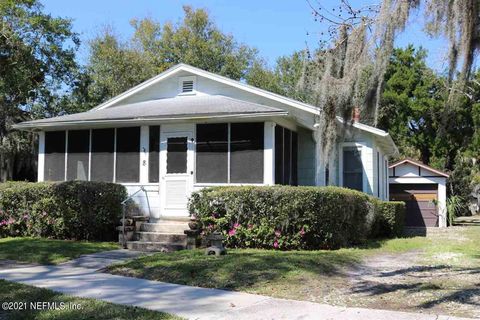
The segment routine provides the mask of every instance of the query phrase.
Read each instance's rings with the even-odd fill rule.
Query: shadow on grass
[[[463,268],[457,267],[453,268],[447,265],[438,265],[434,266],[414,266],[376,274],[369,274],[385,280],[369,280],[358,281],[352,288],[352,293],[361,293],[370,296],[378,296],[404,290],[407,295],[410,294],[430,291],[433,298],[428,301],[418,304],[417,307],[423,309],[428,309],[444,303],[453,302],[463,304],[471,305],[476,307],[480,306],[480,284],[474,285],[465,285],[465,289],[456,287],[452,288],[445,287],[442,282],[438,284],[431,283],[431,279],[435,279],[435,274],[442,275],[452,273],[457,277],[462,277],[462,275],[473,275],[480,274],[480,268]],[[415,282],[400,283],[406,277],[420,280]],[[449,294],[443,294],[448,290]],[[382,283],[379,281],[384,281],[387,283]]]
[[[227,255],[219,257],[205,256],[203,250],[191,250],[143,257],[123,264],[110,267],[109,271],[113,273],[166,282],[204,287],[234,290],[244,290],[254,286],[259,287],[263,284],[284,284],[292,280],[307,279],[312,276],[343,276],[346,268],[351,268],[360,263],[360,258],[350,251],[296,251],[282,252],[270,250],[229,250]]]
[[[66,261],[77,257],[81,255],[94,253],[102,251],[118,249],[118,245],[112,243],[58,240],[35,238],[28,238],[21,237],[17,238],[10,238],[0,239],[0,259],[13,260],[23,262],[27,262],[43,264],[54,264]]]

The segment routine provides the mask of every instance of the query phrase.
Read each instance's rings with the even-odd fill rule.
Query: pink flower
[[[276,232],[275,230],[275,235],[276,237],[280,237],[281,235],[281,231],[277,230]]]
[[[29,218],[28,214],[25,214],[23,217],[24,220],[27,220]]]
[[[248,224],[248,229],[252,229],[253,227],[253,225],[252,224]]]
[[[275,240],[273,246],[276,250],[277,248],[278,250],[279,244],[277,240]]]
[[[236,229],[231,229],[230,231],[229,229],[228,235],[230,236],[234,236],[236,233]]]
[[[304,228],[302,226],[302,228],[299,232],[299,234],[303,237],[305,234]]]
[[[236,229],[241,226],[240,225],[239,223],[235,223],[233,226],[234,229]]]

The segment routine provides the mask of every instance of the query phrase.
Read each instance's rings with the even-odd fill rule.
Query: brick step
[[[185,222],[178,222],[164,221],[166,222],[154,223],[143,223],[140,227],[140,231],[145,232],[153,232],[170,233],[174,233],[183,234],[184,230],[185,230],[189,229],[187,223]]]
[[[186,246],[182,244],[177,244],[165,242],[156,242],[136,241],[127,241],[127,248],[131,250],[146,252],[170,252],[175,251],[182,250],[186,248]]]
[[[185,234],[173,233],[150,232],[144,232],[140,231],[142,232],[135,232],[134,237],[134,239],[138,241],[149,242],[159,242],[172,243],[177,244],[186,245],[186,242],[187,238]]]

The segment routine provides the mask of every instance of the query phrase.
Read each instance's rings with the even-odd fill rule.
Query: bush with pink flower
[[[204,227],[204,234],[218,231],[224,233],[226,246],[241,248],[262,248],[283,250],[304,249],[332,249],[360,244],[370,238],[382,234],[392,236],[391,228],[401,229],[403,222],[401,212],[405,210],[403,204],[389,202],[388,204],[361,192],[337,187],[245,186],[236,187],[217,187],[200,190],[192,195],[189,205],[190,212],[196,216]],[[390,208],[388,217],[395,216],[396,218],[385,218],[385,208]]]

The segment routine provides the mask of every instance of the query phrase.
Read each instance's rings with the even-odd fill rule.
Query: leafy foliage
[[[375,222],[372,228],[372,235],[379,237],[398,237],[402,235],[404,225],[406,210],[404,202],[390,201],[389,202],[383,201],[377,201],[376,205],[377,207]]]
[[[236,247],[288,249],[316,249],[325,248],[330,249],[348,246],[365,242],[369,236],[374,236],[372,227],[380,211],[392,208],[387,206],[379,207],[376,199],[358,191],[335,187],[304,187],[277,186],[273,187],[220,187],[200,190],[192,195],[189,206],[192,214],[196,215],[203,225],[205,235],[214,231],[220,231],[225,235],[227,246]],[[384,213],[386,224],[391,224],[393,228],[401,228],[404,222],[393,213]],[[392,214],[394,222],[390,222]]]
[[[0,237],[15,236],[46,237],[61,239],[92,240],[114,240],[116,235],[115,228],[121,217],[122,208],[121,203],[126,197],[125,187],[112,183],[72,181],[55,184],[47,183],[9,182],[0,185]]]
[[[60,89],[63,85],[67,86],[72,82],[74,72],[76,68],[75,53],[79,43],[77,35],[72,31],[71,20],[62,18],[56,18],[42,12],[42,7],[38,1],[32,0],[6,0],[0,2],[0,14],[1,18],[0,33],[0,175],[0,181],[11,179],[15,176],[31,178],[32,172],[28,170],[32,167],[34,150],[33,135],[11,131],[11,124],[24,120],[55,115],[61,112],[57,103]]]
[[[195,10],[188,6],[184,6],[184,19],[176,25],[170,22],[162,24],[152,18],[134,19],[130,23],[134,30],[133,36],[126,41],[122,41],[111,28],[107,28],[90,42],[90,55],[85,72],[74,93],[72,104],[83,105],[83,109],[87,109],[127,90],[145,80],[179,63],[184,63],[237,80],[244,79],[256,56],[256,50],[235,41],[234,37],[224,33],[214,24],[206,10],[202,9]]]
[[[426,51],[422,49],[416,49],[411,45],[403,49],[395,49],[385,76],[386,82],[383,94],[379,116],[379,127],[389,132],[399,148],[401,155],[418,159],[426,164],[451,173],[449,181],[449,194],[460,196],[464,204],[464,209],[474,185],[474,178],[480,171],[478,164],[480,160],[480,145],[477,140],[480,126],[478,102],[480,90],[476,79],[470,82],[475,94],[474,101],[464,98],[460,104],[448,104],[448,93],[444,89],[444,78],[434,73],[426,64]],[[474,74],[477,79],[480,74]],[[465,208],[462,214],[467,213]]]

